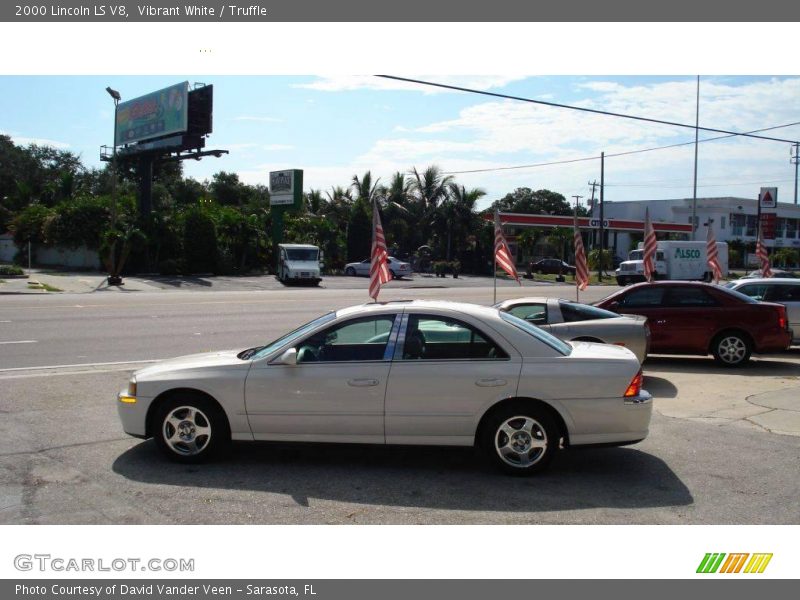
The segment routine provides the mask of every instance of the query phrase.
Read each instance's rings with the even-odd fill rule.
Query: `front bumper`
[[[152,398],[146,398],[138,396],[134,397],[128,395],[127,390],[123,390],[117,396],[117,408],[124,432],[132,436],[142,438],[147,437],[147,414]]]

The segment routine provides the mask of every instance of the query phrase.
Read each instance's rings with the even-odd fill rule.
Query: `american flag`
[[[654,261],[657,248],[657,240],[649,215],[649,209],[646,207],[646,212],[644,226],[644,245],[643,264],[644,276],[647,281],[652,281],[653,275],[655,271]]]
[[[583,291],[588,287],[589,277],[587,261],[583,241],[578,224],[577,213],[574,216],[574,247],[575,257],[576,279],[576,285],[579,291]]]
[[[521,286],[521,282],[517,273],[509,247],[502,232],[502,228],[499,216],[499,212],[495,211],[494,219],[495,227],[495,261],[506,273],[517,281]]]
[[[759,228],[756,246],[756,255],[760,262],[762,277],[768,278],[773,276],[770,265],[770,261],[768,253],[762,239],[762,230]]]
[[[714,281],[718,283],[722,276],[720,263],[719,262],[719,256],[711,221],[709,220],[708,224],[707,241],[707,261]]]
[[[388,267],[388,253],[383,230],[376,202],[373,206],[373,226],[371,255],[370,274],[369,295],[376,303],[380,291],[381,285],[390,281],[390,275]]]

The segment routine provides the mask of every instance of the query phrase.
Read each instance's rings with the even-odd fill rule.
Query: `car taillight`
[[[634,377],[631,381],[624,394],[624,398],[635,397],[640,394],[643,378],[641,369]]]
[[[781,306],[777,307],[779,328],[783,329],[787,329],[787,319],[785,306],[781,305]]]

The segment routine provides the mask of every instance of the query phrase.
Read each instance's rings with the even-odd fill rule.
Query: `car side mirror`
[[[291,366],[297,366],[297,349],[293,347],[287,350],[274,361],[274,364],[279,364]]]
[[[607,309],[613,312],[617,311],[620,307],[620,303],[616,301],[613,301],[615,302],[611,302],[608,306]]]

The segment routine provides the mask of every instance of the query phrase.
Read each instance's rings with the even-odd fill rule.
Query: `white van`
[[[707,262],[706,241],[670,241],[657,241],[657,249],[654,263],[655,273],[655,279],[684,280],[703,280],[708,282],[711,278],[711,273]],[[637,250],[632,250],[627,261],[622,262],[615,272],[617,283],[623,285],[644,280],[643,253],[643,243],[639,242]],[[728,276],[728,243],[718,242],[717,246],[719,262],[723,277]]]
[[[321,280],[320,259],[320,247],[308,244],[279,244],[279,258],[277,274],[279,280],[285,284],[292,283],[312,283],[317,286]]]

